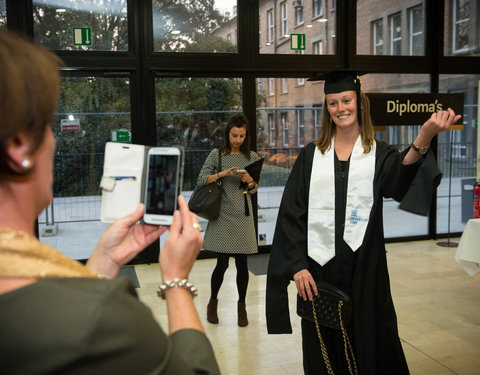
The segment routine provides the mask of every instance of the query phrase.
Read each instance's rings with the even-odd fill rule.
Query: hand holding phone
[[[247,172],[245,169],[235,169],[233,170],[232,171],[232,175],[241,174],[243,174]]]
[[[180,193],[181,187],[181,152],[179,148],[175,147],[153,147],[148,150],[147,157],[147,165],[145,182],[144,197],[145,206],[143,218],[145,223],[157,225],[170,225],[173,220],[173,214],[177,207],[177,198]]]

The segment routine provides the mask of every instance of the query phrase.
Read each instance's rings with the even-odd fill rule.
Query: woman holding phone
[[[158,294],[166,300],[169,324],[168,333],[163,331],[148,308],[139,301],[134,287],[127,278],[115,278],[120,268],[166,231],[167,227],[139,224],[143,211],[142,205],[129,215],[114,222],[101,237],[95,250],[85,266],[35,238],[36,219],[52,200],[53,165],[55,153],[55,138],[51,128],[59,97],[59,67],[62,63],[55,54],[16,35],[0,30],[0,159],[0,317],[0,351],[2,355],[2,373],[17,374],[220,374],[210,342],[205,334],[193,301],[196,290],[186,280],[199,252],[202,240],[196,215],[191,214],[183,197],[178,197],[179,211],[175,212],[170,232],[160,253],[159,261],[163,282]]]
[[[247,263],[247,256],[258,252],[251,199],[251,195],[255,193],[259,186],[244,168],[248,165],[260,159],[256,153],[250,150],[249,123],[245,115],[239,113],[232,116],[228,122],[225,131],[224,145],[219,149],[213,149],[208,156],[200,172],[197,182],[198,187],[221,179],[223,188],[221,208],[219,218],[209,222],[204,236],[203,249],[217,253],[217,263],[211,277],[211,297],[207,307],[207,321],[216,325],[219,321],[217,311],[218,295],[224,276],[229,264],[229,256],[234,257],[237,271],[236,279],[238,294],[237,310],[238,314],[238,325],[242,327],[248,325],[248,321],[245,301],[249,278]],[[218,170],[218,162],[220,156],[222,170]]]

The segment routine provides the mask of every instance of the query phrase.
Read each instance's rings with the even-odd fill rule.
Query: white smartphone
[[[245,169],[235,169],[233,170],[232,171],[232,175],[239,174],[243,174],[247,172]]]
[[[182,153],[180,149],[176,147],[151,147],[147,152],[146,175],[145,181],[144,200],[145,205],[143,219],[145,223],[157,225],[170,225],[173,220],[173,214],[177,207],[177,200],[181,190],[181,170],[183,166],[182,159]]]

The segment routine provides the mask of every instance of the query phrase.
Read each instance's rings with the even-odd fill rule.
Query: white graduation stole
[[[322,266],[334,257],[335,253],[335,189],[334,166],[334,139],[330,147],[323,155],[316,146],[313,160],[309,196],[307,241],[308,245],[308,255]],[[350,159],[347,193],[344,239],[354,252],[361,246],[368,224],[369,217],[373,203],[373,184],[375,169],[376,142],[374,140],[372,148],[368,154],[364,153],[360,135],[357,137]]]

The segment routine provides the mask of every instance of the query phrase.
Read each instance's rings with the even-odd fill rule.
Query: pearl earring
[[[24,170],[26,170],[30,169],[31,165],[31,164],[30,160],[26,159],[24,159],[21,164]]]

